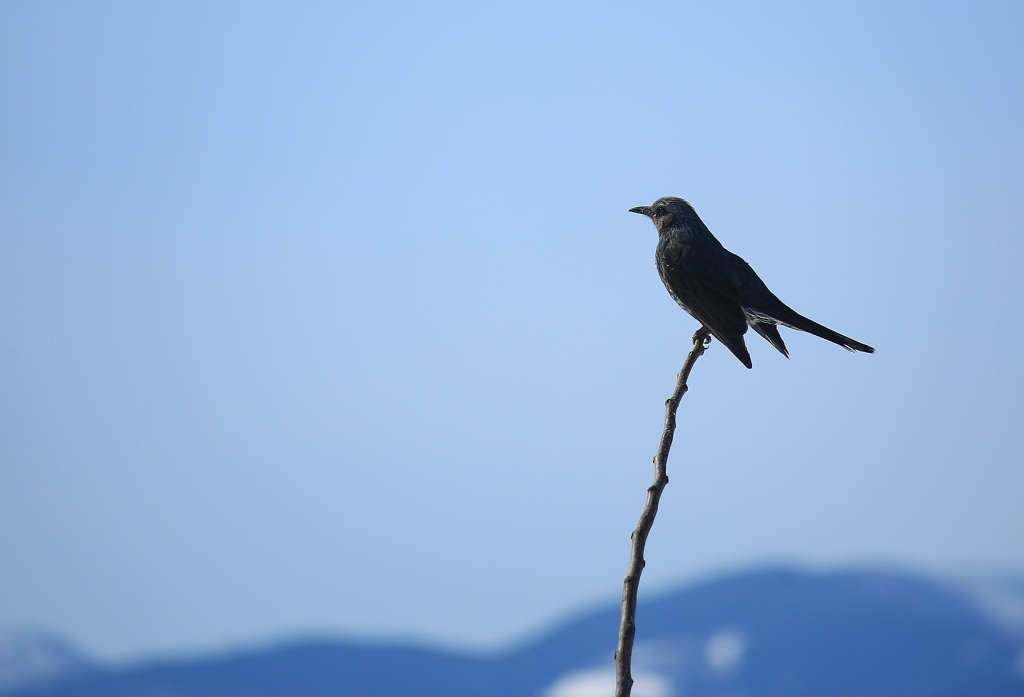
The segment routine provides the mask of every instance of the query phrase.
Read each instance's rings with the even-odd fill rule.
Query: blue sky
[[[699,363],[684,403],[664,501],[649,547],[644,590],[771,559],[815,565],[885,562],[938,570],[1024,571],[1024,484],[1019,312],[1024,204],[1024,9],[1017,3],[385,3],[9,2],[0,9],[0,624],[49,626],[111,659],[205,649],[308,631],[414,637],[466,646],[498,647],[573,609],[617,596],[661,427],[662,408],[696,325],[664,292],[653,266],[654,227],[626,210],[668,194],[687,197],[725,246],[746,258],[780,297],[803,314],[879,349],[857,356],[810,336],[784,331],[791,361],[752,334],[752,372],[716,344]]]

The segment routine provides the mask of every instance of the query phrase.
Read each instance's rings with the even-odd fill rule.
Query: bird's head
[[[696,217],[695,211],[686,200],[676,197],[662,197],[649,206],[642,206],[629,209],[629,211],[647,216],[652,220],[659,231],[683,223],[686,219]]]

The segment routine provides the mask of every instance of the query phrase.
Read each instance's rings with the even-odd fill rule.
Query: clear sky
[[[0,4],[0,624],[51,627],[105,658],[200,650],[312,631],[414,637],[479,648],[511,642],[568,611],[617,597],[660,431],[663,406],[697,324],[670,301],[653,268],[654,226],[626,210],[669,194],[689,199],[711,229],[797,311],[879,349],[876,355],[852,354],[812,336],[784,330],[791,361],[751,333],[751,372],[717,344],[698,364],[683,406],[666,495],[651,539],[643,590],[774,559],[821,566],[883,561],[928,569],[1024,572],[1024,429],[1021,306],[1024,290],[1024,5],[1018,2],[433,2],[39,2]]]

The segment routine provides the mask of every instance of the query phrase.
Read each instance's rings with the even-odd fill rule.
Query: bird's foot
[[[704,326],[702,326],[693,334],[692,339],[694,345],[703,344],[705,347],[709,345],[712,337],[710,331]]]

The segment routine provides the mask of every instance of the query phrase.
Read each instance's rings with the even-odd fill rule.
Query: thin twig
[[[677,378],[675,390],[667,401],[664,427],[658,451],[654,458],[655,472],[654,483],[649,487],[646,504],[632,537],[632,544],[629,568],[624,583],[618,645],[615,655],[616,675],[616,686],[615,697],[629,697],[633,683],[631,672],[631,662],[635,633],[635,618],[640,577],[645,564],[644,551],[648,535],[653,525],[662,491],[669,481],[667,474],[667,462],[676,426],[676,412],[681,399],[688,389],[687,380],[695,361],[705,352],[711,338],[704,327],[693,336],[694,346],[689,353]]]

